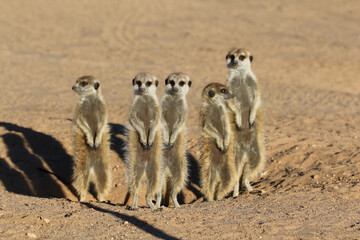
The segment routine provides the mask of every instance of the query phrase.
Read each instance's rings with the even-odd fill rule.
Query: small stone
[[[124,225],[128,225],[130,223],[128,221],[124,221],[123,224]]]
[[[36,234],[32,233],[26,233],[26,237],[27,236],[30,238],[37,238]]]
[[[317,175],[313,175],[312,177],[315,181],[319,179],[319,176]]]

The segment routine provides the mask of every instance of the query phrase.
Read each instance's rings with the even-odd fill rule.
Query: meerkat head
[[[211,83],[205,87],[203,91],[202,96],[205,101],[211,102],[215,104],[219,105],[225,102],[226,100],[234,98],[235,95],[232,92],[227,86],[219,83]]]
[[[72,90],[73,90],[81,96],[86,96],[90,95],[95,94],[99,91],[100,91],[100,84],[99,80],[92,76],[83,76],[77,79],[75,84],[72,88]]]
[[[188,75],[181,73],[177,72],[179,73],[173,73],[168,76],[165,81],[166,91],[167,94],[181,96],[185,96],[187,93],[192,83]]]
[[[243,48],[238,48],[240,49],[234,48],[230,50],[226,56],[226,60],[227,66],[229,69],[237,70],[243,72],[241,71],[246,71],[251,70],[251,64],[253,60],[253,57],[249,51]]]
[[[156,89],[158,85],[158,81],[156,77],[157,76],[151,75],[153,74],[143,72],[136,75],[132,82],[134,90],[134,93],[137,95],[151,95],[156,93]]]

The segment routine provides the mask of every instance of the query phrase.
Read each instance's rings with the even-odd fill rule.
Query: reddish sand
[[[22,1],[0,1],[0,83],[0,239],[44,239],[255,239],[360,239],[360,126],[360,27],[360,2],[356,0],[254,1],[130,1],[48,1],[44,0]],[[198,159],[198,121],[201,91],[206,84],[216,81],[225,83],[227,75],[225,56],[230,47],[247,47],[254,56],[253,69],[262,87],[262,106],[264,113],[264,134],[266,145],[266,165],[263,176],[251,182],[259,194],[242,192],[239,197],[216,202],[204,202],[199,190]],[[122,147],[125,143],[124,132],[129,104],[132,97],[131,79],[140,71],[148,71],[160,78],[159,97],[164,93],[164,80],[171,72],[182,71],[192,78],[193,84],[188,95],[189,115],[187,123],[189,136],[188,148],[191,172],[189,184],[180,195],[181,208],[163,207],[158,211],[151,211],[146,205],[142,194],[139,200],[140,211],[128,211],[123,204],[126,193],[124,162]],[[112,149],[113,187],[106,203],[97,203],[90,193],[87,203],[79,203],[68,182],[72,171],[71,119],[78,96],[70,89],[78,76],[95,75],[101,80],[102,91],[107,102],[112,133]]]

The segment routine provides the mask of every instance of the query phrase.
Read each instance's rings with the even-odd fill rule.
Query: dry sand
[[[0,2],[0,212],[0,239],[156,239],[360,239],[360,144],[360,66],[360,2],[356,0],[254,1],[101,1],[97,0],[83,1],[9,0]],[[251,184],[263,193],[250,194],[244,191],[239,197],[211,203],[204,202],[199,191],[198,164],[198,115],[202,87],[211,82],[225,82],[227,75],[225,56],[230,47],[247,47],[254,55],[253,69],[261,84],[264,115],[264,133],[267,152],[265,174]],[[182,71],[191,76],[193,83],[188,98],[190,113],[187,123],[189,130],[188,150],[191,162],[191,178],[188,186],[179,197],[183,205],[180,210],[165,206],[159,211],[152,211],[145,205],[144,196],[140,198],[140,211],[127,211],[123,205],[126,189],[122,147],[125,142],[123,134],[132,93],[131,79],[140,71],[149,71],[162,80],[157,94],[162,95],[164,88],[163,81],[170,72]],[[112,149],[111,154],[114,184],[107,203],[96,203],[92,195],[88,195],[89,203],[79,203],[68,184],[72,166],[71,119],[78,96],[70,89],[76,78],[84,74],[97,76],[102,82],[102,90],[108,105],[112,134]]]

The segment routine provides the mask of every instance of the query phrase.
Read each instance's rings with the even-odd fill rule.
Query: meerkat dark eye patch
[[[155,81],[155,86],[158,87],[158,80]]]
[[[239,58],[240,61],[242,61],[246,58],[245,57],[244,55],[240,55]]]
[[[165,85],[167,85],[169,82],[168,77],[165,81]]]
[[[191,87],[192,83],[191,81],[188,81],[188,86]]]
[[[234,61],[235,57],[234,55],[230,55],[229,57],[231,61]]]
[[[251,63],[253,60],[253,56],[251,55],[249,58]]]
[[[136,84],[139,86],[137,87],[141,87],[142,83],[141,81],[136,81]]]
[[[172,79],[170,82],[171,86],[174,86],[175,84],[175,83]]]
[[[185,82],[184,81],[180,81],[179,85],[181,86],[181,87],[185,85]]]
[[[96,91],[99,87],[100,85],[100,83],[96,82],[95,82],[94,87]]]
[[[79,83],[81,84],[80,85],[83,87],[85,87],[88,83],[84,81]]]
[[[208,94],[210,98],[214,97],[216,93],[215,92],[214,90],[210,90]]]
[[[134,87],[135,83],[135,77],[132,81],[132,84]]]
[[[146,83],[147,88],[148,86],[149,88],[152,84],[152,82],[148,81]]]
[[[228,93],[228,90],[226,89],[221,89],[221,93],[226,94]]]

